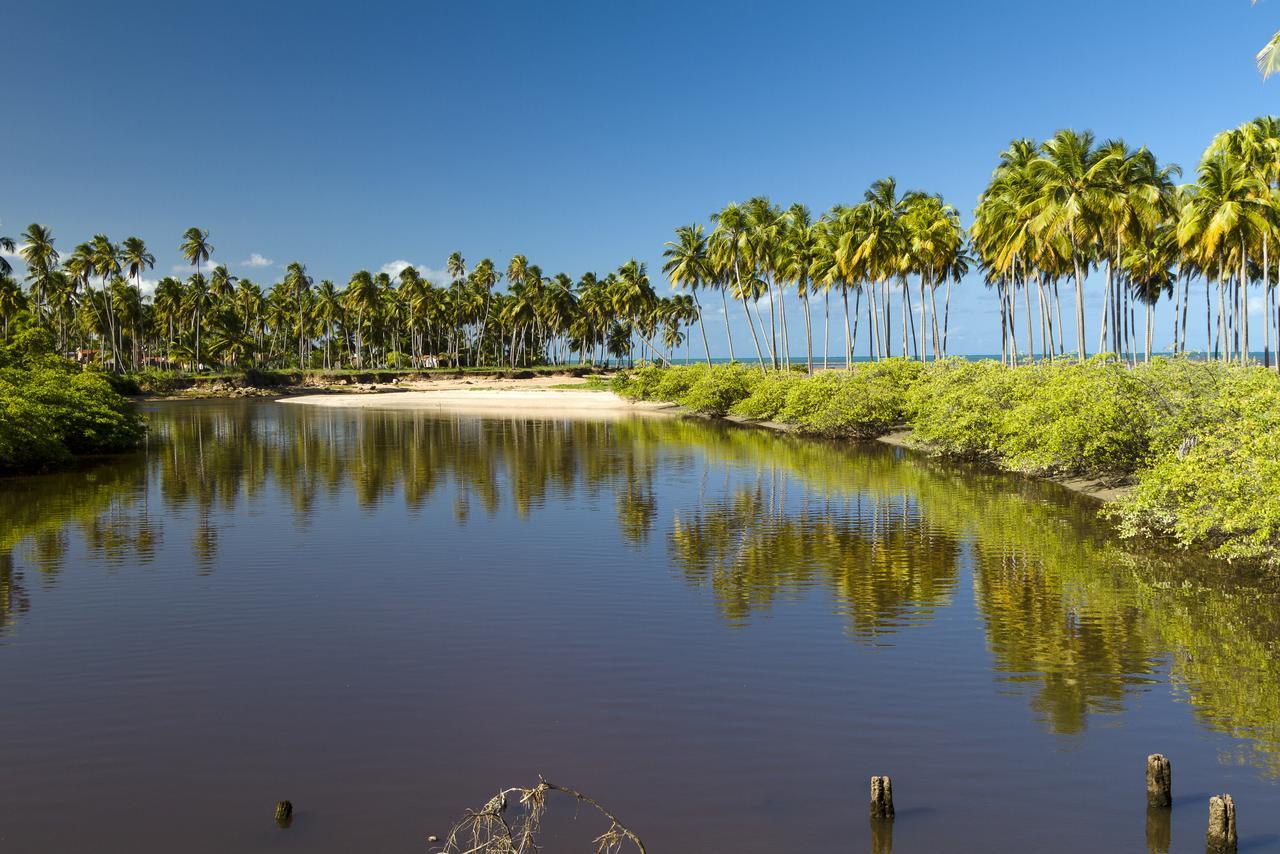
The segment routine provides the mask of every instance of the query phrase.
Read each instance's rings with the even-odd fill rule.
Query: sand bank
[[[611,392],[557,388],[493,387],[444,387],[428,390],[380,391],[376,393],[306,395],[282,398],[282,403],[344,408],[390,410],[432,410],[511,415],[525,413],[546,417],[556,415],[663,415],[678,414],[678,408],[670,404],[651,402],[633,403]]]

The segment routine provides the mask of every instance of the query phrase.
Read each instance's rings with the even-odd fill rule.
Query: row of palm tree
[[[814,370],[813,299],[821,295],[823,312],[821,351],[824,368],[829,367],[830,299],[833,289],[839,296],[843,313],[845,362],[853,362],[864,292],[866,296],[868,353],[873,359],[894,356],[896,334],[891,297],[895,288],[899,296],[900,354],[926,359],[947,353],[951,285],[967,272],[971,261],[965,253],[965,237],[957,211],[936,195],[913,191],[900,195],[893,177],[874,182],[859,205],[837,206],[816,220],[802,203],[783,209],[764,197],[755,197],[742,204],[732,203],[712,215],[712,230],[698,224],[679,227],[665,251],[664,271],[676,287],[690,290],[698,306],[699,289],[720,291],[731,359],[735,354],[728,304],[729,297],[742,304],[757,361],[762,368],[791,369],[792,352],[787,314],[787,291],[794,289],[802,317],[805,336],[805,368]],[[938,310],[936,290],[945,286],[944,309]],[[913,307],[912,286],[918,290],[918,305]],[[760,303],[768,305],[767,323]]]
[[[1098,351],[1149,359],[1157,345],[1154,309],[1162,298],[1172,303],[1173,326],[1158,346],[1188,351],[1193,282],[1203,282],[1205,353],[1222,361],[1248,362],[1256,335],[1250,327],[1251,294],[1261,292],[1263,361],[1270,366],[1273,328],[1278,329],[1276,247],[1280,240],[1280,119],[1265,116],[1217,135],[1206,150],[1193,183],[1178,186],[1179,169],[1121,140],[1098,141],[1091,132],[1061,131],[1048,140],[1016,139],[1002,154],[965,230],[956,209],[932,193],[900,191],[892,177],[874,182],[857,205],[837,205],[816,219],[802,203],[783,208],[762,196],[724,206],[704,224],[683,225],[665,246],[663,272],[683,295],[659,298],[642,263],[633,259],[607,275],[549,276],[518,254],[501,270],[489,258],[470,268],[457,252],[444,265],[451,283],[437,286],[411,266],[398,273],[357,271],[343,288],[326,279],[316,284],[300,262],[286,266],[282,279],[266,289],[219,266],[206,270],[213,249],[207,230],[187,229],[179,249],[193,271],[187,279],[163,278],[150,299],[143,298],[142,278],[156,263],[143,240],[132,237],[118,244],[99,234],[62,258],[47,227],[32,224],[17,240],[0,237],[0,250],[19,253],[26,263],[26,288],[19,287],[0,256],[0,317],[6,341],[12,321],[25,313],[47,327],[62,351],[93,343],[102,362],[119,371],[147,364],[244,366],[369,367],[412,365],[526,365],[639,356],[669,361],[696,321],[705,359],[712,361],[703,308],[704,293],[718,290],[730,359],[737,358],[730,300],[740,306],[760,368],[791,369],[793,328],[803,323],[805,368],[815,370],[815,343],[827,368],[834,294],[846,365],[857,357],[939,359],[950,353],[952,287],[978,269],[994,299],[991,317],[999,322],[1002,358],[1011,363],[1072,356],[1084,361],[1094,340]],[[1097,329],[1089,330],[1085,294],[1091,275],[1102,279]]]
[[[606,363],[612,358],[645,358],[669,361],[700,314],[691,296],[659,297],[650,282],[645,264],[632,259],[604,277],[588,272],[575,281],[564,273],[548,277],[522,254],[514,256],[503,271],[488,258],[469,269],[460,253],[452,253],[444,267],[453,281],[439,286],[412,266],[398,273],[357,271],[343,288],[326,279],[316,283],[301,263],[288,264],[280,281],[266,288],[219,265],[206,269],[214,248],[205,229],[187,229],[178,248],[193,270],[187,278],[163,277],[145,298],[141,279],[156,263],[142,240],[131,237],[117,245],[101,234],[61,257],[49,228],[34,223],[18,239],[0,238],[0,250],[19,253],[27,267],[25,288],[18,285],[7,262],[0,269],[0,317],[5,341],[19,316],[47,328],[61,353],[88,352],[105,366],[120,371],[159,366],[194,370],[212,366],[241,367],[375,368],[432,365],[508,365],[563,364],[573,360]],[[505,276],[506,290],[496,290]]]
[[[676,287],[689,290],[700,308],[699,291],[720,291],[731,358],[735,354],[727,300],[740,301],[760,367],[790,368],[788,292],[793,290],[803,316],[807,368],[814,370],[811,301],[821,297],[824,314],[820,350],[826,368],[833,289],[843,305],[845,363],[858,353],[860,306],[865,303],[865,356],[873,360],[899,355],[925,360],[949,354],[951,288],[975,266],[996,298],[991,316],[999,321],[1002,358],[1010,364],[1071,355],[1083,361],[1088,356],[1090,335],[1085,296],[1089,276],[1102,275],[1102,306],[1096,330],[1097,351],[1149,360],[1156,345],[1155,306],[1163,298],[1172,302],[1174,324],[1162,346],[1186,353],[1193,280],[1205,285],[1205,351],[1216,359],[1246,363],[1251,355],[1250,292],[1260,290],[1264,309],[1263,362],[1270,365],[1273,324],[1277,329],[1275,247],[1280,241],[1280,120],[1267,116],[1218,135],[1204,154],[1194,183],[1178,186],[1179,167],[1163,164],[1146,148],[1131,149],[1123,140],[1098,141],[1092,133],[1063,130],[1044,142],[1020,138],[1010,143],[978,201],[969,230],[962,229],[957,211],[936,195],[915,191],[900,194],[893,178],[876,181],[856,206],[836,206],[815,221],[803,204],[783,209],[760,196],[713,213],[711,230],[697,223],[680,227],[666,247],[664,271]],[[1063,320],[1063,284],[1074,290],[1069,325]]]
[[[1173,322],[1166,345],[1174,352],[1187,352],[1192,281],[1203,281],[1205,298],[1205,352],[1218,360],[1246,363],[1251,359],[1250,291],[1260,289],[1263,308],[1263,362],[1270,365],[1273,323],[1277,325],[1274,247],[1280,234],[1280,120],[1266,116],[1217,135],[1205,152],[1193,183],[1177,186],[1178,167],[1160,164],[1147,148],[1132,149],[1121,140],[1098,142],[1090,132],[1061,131],[1048,141],[1014,140],[1002,157],[976,208],[970,242],[999,304],[1003,353],[1012,361],[1066,353],[1059,285],[1069,279],[1074,287],[1074,344],[1080,360],[1087,356],[1089,338],[1085,314],[1085,283],[1092,272],[1103,273],[1103,301],[1097,328],[1097,351],[1150,359],[1155,343],[1154,309],[1162,298],[1171,301]]]

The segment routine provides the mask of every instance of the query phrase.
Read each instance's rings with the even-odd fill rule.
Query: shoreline
[[[629,415],[703,418],[802,436],[791,424],[729,416],[719,419],[697,413],[677,404],[658,401],[631,401],[610,391],[588,389],[586,380],[575,381],[560,377],[547,378],[492,381],[441,380],[405,387],[372,385],[362,391],[301,389],[274,396],[278,403],[348,409],[446,411],[507,416],[517,413],[531,413],[543,416],[562,414],[575,417],[617,418]],[[1103,503],[1114,501],[1131,487],[1110,485],[1095,478],[1079,477],[1049,477],[1023,474],[1028,478],[1057,484],[1068,490]],[[928,447],[912,440],[910,428],[899,427],[875,438],[877,442],[923,454],[929,454]],[[1020,474],[992,466],[993,470],[1016,476]],[[581,390],[564,386],[583,385]]]

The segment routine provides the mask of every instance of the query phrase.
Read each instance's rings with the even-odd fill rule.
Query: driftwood
[[[645,854],[645,848],[639,837],[594,799],[578,791],[559,786],[539,777],[539,782],[531,788],[514,787],[500,791],[479,810],[468,810],[465,816],[452,827],[439,851],[443,854],[531,854],[540,850],[537,839],[548,796],[559,794],[593,808],[610,823],[608,828],[593,840],[595,854],[619,854],[625,850],[634,850]],[[519,814],[508,820],[506,813],[511,799],[517,799],[521,807]]]

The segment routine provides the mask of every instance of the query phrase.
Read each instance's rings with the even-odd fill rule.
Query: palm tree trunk
[[[946,278],[946,289],[944,301],[944,315],[942,345],[942,354],[944,358],[948,356],[949,326],[949,307],[951,294],[952,276],[948,275]]]
[[[826,371],[829,367],[829,327],[830,323],[829,302],[829,297],[830,285],[828,284],[824,289],[824,328],[823,351],[823,366]]]
[[[807,288],[801,298],[802,311],[805,325],[806,345],[806,353],[807,373],[813,375],[812,331],[811,326],[811,315]]]
[[[741,297],[747,317],[755,349],[761,370],[765,371],[766,367],[754,324],[746,296],[745,291],[741,291]]]
[[[1087,359],[1087,346],[1085,340],[1085,325],[1083,283],[1083,272],[1079,256],[1074,251],[1074,240],[1073,242],[1073,261],[1075,282],[1077,326],[1077,341],[1080,349],[1079,358],[1081,364]]]
[[[704,344],[704,348],[707,365],[711,367],[711,358],[709,352],[709,346],[702,315],[702,309],[697,294],[696,284],[692,291],[692,293],[698,315],[698,322],[701,335]]]
[[[1247,302],[1248,298],[1247,258],[1245,243],[1242,236],[1241,243],[1241,254],[1239,288],[1240,292],[1239,307],[1241,338],[1241,365],[1248,365],[1250,352],[1249,341],[1249,319]]]
[[[1108,349],[1106,345],[1107,335],[1109,330],[1108,317],[1113,310],[1113,264],[1112,259],[1108,257],[1106,263],[1104,293],[1098,350],[1102,352]]]

